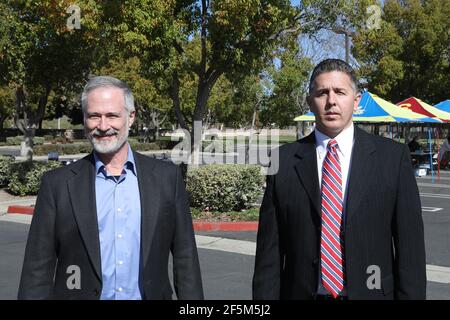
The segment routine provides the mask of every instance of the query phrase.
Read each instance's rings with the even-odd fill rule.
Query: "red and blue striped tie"
[[[323,164],[322,175],[322,210],[321,208],[322,218],[321,247],[321,268],[322,282],[324,286],[331,294],[335,299],[343,289],[344,285],[343,240],[341,236],[341,228],[343,205],[342,179],[340,162],[337,152],[337,142],[333,139],[328,142],[326,157]]]

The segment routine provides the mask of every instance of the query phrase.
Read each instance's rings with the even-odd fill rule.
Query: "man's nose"
[[[328,105],[332,106],[335,105],[336,105],[336,94],[332,91],[330,91],[328,95],[327,101]]]
[[[106,131],[110,128],[110,126],[106,117],[102,116],[100,119],[100,121],[98,125],[98,129],[101,131],[105,132]]]

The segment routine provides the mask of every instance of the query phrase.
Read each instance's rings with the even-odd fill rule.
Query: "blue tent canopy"
[[[389,123],[395,122],[404,123],[408,122],[419,123],[441,123],[439,119],[427,117],[421,114],[416,113],[410,110],[399,107],[369,92],[365,92],[362,96],[357,110],[353,114],[353,121],[358,122]],[[304,115],[295,118],[294,121],[313,121],[315,120],[313,112],[309,112]]]
[[[446,100],[444,101],[443,101],[435,105],[434,106],[434,107],[446,112],[449,112],[450,114],[450,100]]]

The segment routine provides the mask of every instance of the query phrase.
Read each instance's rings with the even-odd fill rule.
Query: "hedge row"
[[[230,211],[239,211],[250,207],[262,193],[262,188],[264,181],[264,177],[261,173],[260,167],[255,165],[211,165],[207,166],[203,166],[187,172],[187,188],[190,198],[190,205],[201,210],[208,211],[217,211],[221,212]]]
[[[9,192],[13,194],[22,196],[29,195],[33,195],[37,194],[43,174],[47,171],[60,167],[62,165],[59,161],[40,162],[36,161],[28,162],[14,162],[11,157],[6,157],[0,156],[0,177],[1,186],[6,186]]]
[[[8,146],[17,145],[21,145],[21,142],[24,141],[24,137],[22,136],[16,136],[14,137],[8,137],[6,138],[6,142],[0,142],[0,145]],[[35,146],[40,145],[42,145],[45,141],[44,137],[34,137],[33,140],[33,142]]]
[[[47,155],[51,152],[56,152],[60,155],[76,154],[85,153],[90,153],[92,150],[92,145],[87,142],[82,143],[62,144],[47,144],[33,147],[33,151],[34,155],[41,156]],[[131,148],[138,151],[145,151],[160,150],[159,144],[155,143],[141,143],[133,141],[130,141]]]
[[[0,156],[0,187],[3,187],[7,185],[9,181],[9,178],[11,170],[11,166],[14,162],[14,158],[9,156]]]
[[[233,211],[238,212],[251,207],[262,193],[263,189],[264,177],[261,173],[260,167],[255,165],[211,165],[188,171],[187,176],[187,189],[190,200],[190,205],[197,210],[215,212],[226,212]],[[43,162],[15,162],[9,157],[0,157],[0,186],[6,186],[11,193],[23,196],[26,195],[34,195],[38,192],[42,175],[47,171],[61,166],[61,163],[57,161]]]

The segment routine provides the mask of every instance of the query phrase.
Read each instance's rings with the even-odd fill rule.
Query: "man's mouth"
[[[325,114],[325,117],[333,117],[340,116],[340,115],[339,113],[329,112]]]
[[[115,133],[113,134],[101,135],[95,134],[93,135],[93,139],[97,140],[98,141],[109,141],[115,138],[118,135]]]

